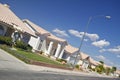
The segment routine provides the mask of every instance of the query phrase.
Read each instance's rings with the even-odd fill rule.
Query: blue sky
[[[0,0],[1,3],[6,3],[10,5],[10,9],[19,17],[22,19],[28,19],[32,21],[40,26],[54,34],[59,37],[66,39],[69,43],[75,47],[79,47],[84,30],[85,32],[85,27],[87,23],[90,16],[92,16],[93,17],[89,25],[86,36],[84,40],[81,50],[82,51],[86,53],[96,60],[103,60],[106,64],[118,67],[120,70],[120,39],[119,35],[120,33],[120,11],[119,6],[120,0]],[[111,19],[106,19],[104,16],[106,15],[112,16],[111,17]],[[99,16],[100,15],[105,15],[103,16]]]

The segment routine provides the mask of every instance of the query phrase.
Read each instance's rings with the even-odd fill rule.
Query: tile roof
[[[71,54],[77,52],[78,50],[79,49],[72,46],[69,44],[67,46],[66,44],[65,51]]]
[[[56,35],[50,34],[51,35],[47,36],[47,38],[53,40],[61,42],[65,42],[67,45],[67,41],[66,40],[55,36]]]
[[[33,28],[34,28],[35,31],[42,35],[45,34],[50,34],[50,33],[41,27],[35,24],[29,20],[27,19],[25,19],[22,21],[28,24]]]
[[[28,24],[37,32],[42,35],[47,34],[48,34],[47,37],[47,39],[49,39],[61,42],[66,42],[67,44],[67,41],[61,38],[59,38],[54,35],[41,27],[35,24],[29,20],[27,19],[25,19],[22,21]]]
[[[120,74],[120,70],[116,70],[116,73]]]
[[[54,35],[41,27],[35,24],[29,20],[27,19],[25,19],[22,21],[28,24],[33,28],[34,28],[34,30],[42,35],[44,34],[48,34],[47,37],[49,39],[61,42],[66,42],[66,40],[59,38]]]
[[[80,56],[82,60],[85,59],[86,59],[90,56],[82,52],[80,52]]]
[[[90,64],[97,66],[97,65],[102,64],[100,62],[96,61],[90,57],[89,60]]]
[[[18,27],[20,27],[17,29],[20,29],[24,32],[26,32],[32,35],[35,35],[30,29],[26,27],[22,21],[21,22],[20,18],[17,17],[10,9],[6,4],[1,4],[0,2],[0,22],[4,23],[11,26],[12,28],[14,24]]]
[[[103,66],[106,68],[111,68],[113,67],[105,64]]]

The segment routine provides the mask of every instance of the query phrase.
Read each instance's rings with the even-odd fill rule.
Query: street
[[[0,0],[0,80],[120,80],[120,37],[117,35],[120,34],[120,0],[35,0]]]
[[[57,74],[49,72],[40,72],[26,71],[21,71],[13,70],[15,71],[11,70],[0,70],[0,80],[120,80],[120,79],[105,78],[102,78],[98,77],[100,78],[94,77],[88,77],[76,75],[72,75],[62,74]]]
[[[53,68],[49,68],[45,67],[32,65],[26,64],[23,62],[19,60],[13,56],[4,51],[0,49],[0,80],[120,80],[120,79],[107,78],[99,77],[95,74],[85,74],[84,72],[84,75],[81,71],[81,74],[79,71],[79,73],[72,71],[57,69]],[[91,75],[93,76],[90,76]]]

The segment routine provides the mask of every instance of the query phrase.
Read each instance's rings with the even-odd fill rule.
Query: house
[[[111,66],[104,64],[103,65],[104,68],[108,68],[112,69],[112,66]]]
[[[63,57],[63,59],[67,60],[67,62],[72,64],[75,65],[80,65],[82,68],[87,69],[89,65],[89,60],[90,56],[82,52],[79,52],[79,49],[74,47],[69,44],[67,45],[66,45]],[[76,58],[76,62],[75,60]]]
[[[29,28],[27,28],[21,20],[21,19],[16,16],[10,9],[10,7],[6,4],[1,4],[0,2],[0,35],[3,36],[7,36],[11,37],[12,33],[15,33],[13,32],[17,31],[23,36],[22,39],[23,41],[27,43],[29,41],[30,35],[36,36],[35,35]]]
[[[90,57],[89,60],[89,66],[93,69],[97,68],[95,67],[101,64],[100,62],[96,61]]]
[[[42,45],[42,43],[44,43],[46,39],[47,36],[51,34],[45,30],[32,22],[26,19],[24,19],[23,22],[26,26],[27,27],[37,36],[31,36],[29,41],[28,44],[32,46],[34,52],[39,51],[45,51],[41,49]]]
[[[78,48],[76,48],[72,46],[69,44],[67,45],[66,45],[64,53],[62,58],[66,60],[67,60],[68,63],[74,64],[75,59],[77,54],[78,54],[78,50],[79,52]],[[77,63],[79,59],[77,58],[75,65],[76,63],[77,65]]]
[[[116,70],[116,72],[114,74],[115,77],[120,77],[120,70]]]
[[[50,58],[55,58],[53,59],[60,58],[61,59],[63,55],[64,49],[67,44],[67,41],[63,39],[59,38],[55,36],[51,33],[45,30],[41,27],[35,24],[29,20],[25,19],[23,21],[26,26],[30,29],[37,35],[35,36],[31,36],[31,37],[28,43],[33,47],[33,51],[37,52],[35,51],[40,52],[41,51],[45,53],[45,55],[48,55],[52,57]]]
[[[90,56],[82,52],[80,52],[80,58],[77,64],[81,66],[82,69],[87,69],[89,65],[89,60]]]
[[[51,33],[48,37],[47,35],[47,41],[46,39],[47,46],[46,44],[47,48],[46,53],[51,56],[53,56],[53,57],[61,59],[63,56],[65,48],[67,44],[67,41],[63,39],[57,37],[52,34]]]
[[[21,21],[21,19],[14,14],[10,9],[10,7],[6,4],[1,4],[0,2],[0,35],[3,36],[10,36],[10,38],[12,34],[17,31],[22,35],[22,40],[27,43],[28,43],[32,46],[34,51],[42,51],[46,53],[46,55],[50,55],[52,57],[58,58],[62,58],[64,51],[66,44],[67,46],[67,41],[63,39],[59,38],[55,36],[49,32],[45,30],[37,25],[28,20],[25,20]]]

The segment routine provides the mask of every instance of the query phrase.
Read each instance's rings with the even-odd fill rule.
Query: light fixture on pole
[[[81,41],[77,55],[76,54],[75,59],[73,64],[73,68],[74,70],[75,66],[78,56],[81,52],[81,48],[86,34],[90,23],[93,18],[101,17],[105,17],[106,19],[110,19],[112,17],[110,16],[98,15],[96,16],[92,16],[94,17],[90,16],[86,26],[85,29],[85,31],[82,37]]]

